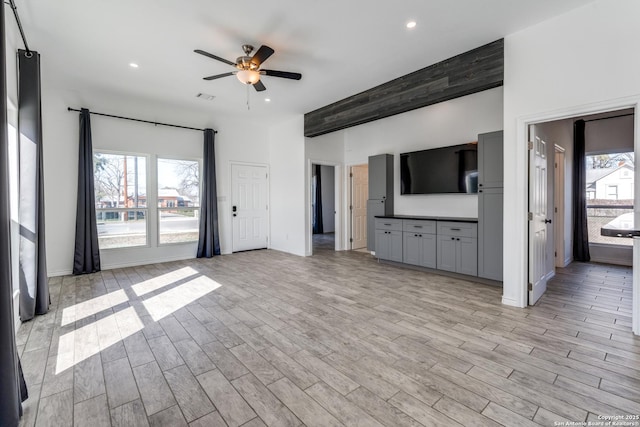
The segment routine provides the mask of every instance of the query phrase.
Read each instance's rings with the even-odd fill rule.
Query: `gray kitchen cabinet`
[[[403,262],[403,245],[402,224],[402,220],[381,218],[375,218],[375,250],[377,258],[387,260],[399,262]]]
[[[419,221],[403,220],[403,262],[407,264],[415,265],[432,268],[436,268],[436,221]]]
[[[478,188],[491,187],[503,187],[503,131],[497,131],[478,135]]]
[[[499,131],[478,135],[478,141],[478,258],[478,276],[485,278],[499,281],[503,281],[503,131]]]
[[[389,154],[380,154],[382,155],[370,156],[368,160],[368,190],[369,192],[367,206],[367,249],[371,251],[375,250],[375,243],[376,237],[374,224],[376,216],[393,215],[394,210],[393,159],[393,155]]]
[[[478,270],[477,268],[478,264],[478,248],[477,246],[478,242],[476,238],[464,237],[456,238],[456,272],[473,276],[477,276]]]
[[[503,280],[503,188],[484,188],[479,195],[478,203],[479,217],[478,246],[478,276],[485,278],[499,281]]]
[[[369,194],[368,198],[376,200],[383,199],[393,199],[393,165],[393,154],[380,154],[382,155],[370,156],[368,159],[368,188]]]
[[[372,251],[376,251],[375,245],[376,237],[375,231],[376,229],[376,216],[382,216],[387,215],[385,203],[385,200],[367,200],[367,250]]]
[[[457,267],[457,254],[455,237],[444,235],[437,235],[437,269],[448,271],[455,272]]]
[[[437,268],[443,270],[474,276],[478,276],[478,255],[477,224],[473,223],[457,222],[444,222],[438,222],[437,253]]]

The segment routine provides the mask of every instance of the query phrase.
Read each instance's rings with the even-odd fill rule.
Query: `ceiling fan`
[[[234,71],[216,75],[204,77],[204,80],[212,80],[233,75],[237,77],[240,82],[253,85],[256,91],[264,91],[266,88],[260,79],[261,75],[271,76],[296,80],[300,80],[302,76],[300,73],[261,69],[261,65],[265,61],[274,53],[273,49],[263,44],[252,57],[250,56],[255,47],[251,45],[246,44],[242,46],[245,55],[237,58],[235,63],[202,50],[198,49],[194,50],[194,52],[222,62],[237,68],[237,71]]]

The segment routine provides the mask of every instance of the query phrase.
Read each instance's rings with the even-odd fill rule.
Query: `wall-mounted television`
[[[459,193],[472,194],[478,192],[477,144],[470,143],[459,145],[400,154],[401,195],[413,194],[428,194]]]

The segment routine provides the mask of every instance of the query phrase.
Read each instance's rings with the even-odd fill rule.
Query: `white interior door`
[[[259,166],[232,164],[232,213],[233,231],[232,248],[233,252],[256,249],[267,248],[268,212],[267,192],[268,184],[267,166]]]
[[[365,164],[351,167],[351,195],[352,199],[351,203],[352,209],[351,208],[352,218],[351,224],[352,236],[352,244],[351,249],[358,249],[367,247],[367,210],[368,188],[368,165]]]
[[[548,161],[547,154],[548,138],[544,135],[539,127],[532,125],[529,130],[530,141],[529,158],[529,169],[530,173],[529,182],[529,304],[533,306],[546,290],[547,282],[547,244],[548,234],[547,230],[551,222],[548,215],[547,188]]]

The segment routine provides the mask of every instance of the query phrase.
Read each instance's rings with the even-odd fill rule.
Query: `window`
[[[146,182],[147,159],[143,156],[94,152],[94,176],[98,239],[100,249],[107,249],[140,246],[146,246],[148,242],[147,218],[148,216]]]
[[[625,239],[601,236],[601,228],[612,221],[616,221],[616,228],[629,228],[633,227],[634,185],[634,152],[613,152],[586,156],[586,175],[587,219],[589,238],[589,243],[621,245],[633,245],[632,239]]]
[[[159,244],[191,242],[198,241],[200,204],[200,166],[199,161],[158,158],[157,166],[158,180],[158,216]]]

